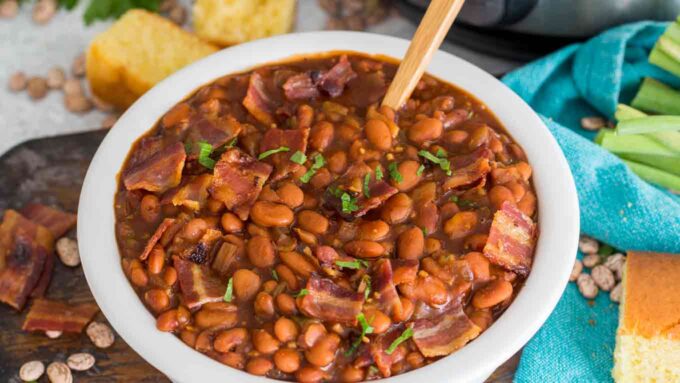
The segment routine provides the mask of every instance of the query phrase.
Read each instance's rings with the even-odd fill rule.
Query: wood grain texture
[[[91,158],[105,135],[103,131],[85,133],[30,141],[14,148],[0,158],[0,216],[8,207],[17,209],[30,202],[37,202],[57,206],[75,213],[83,179]],[[5,305],[0,304],[0,382],[21,383],[17,373],[23,363],[33,360],[40,360],[46,365],[53,361],[65,361],[69,355],[78,352],[90,352],[98,361],[90,371],[74,373],[74,382],[122,382],[170,382],[164,375],[147,363],[118,336],[113,346],[106,350],[97,349],[85,335],[67,334],[57,339],[50,339],[40,333],[27,333],[20,330],[28,307],[19,313]],[[94,302],[81,268],[69,268],[56,261],[53,279],[47,293],[48,298],[60,299],[75,303]],[[511,383],[519,358],[519,352],[498,369],[486,382],[493,383]],[[95,320],[107,321],[100,312]],[[44,375],[39,382],[48,382]],[[68,234],[74,238],[75,230]]]
[[[431,60],[433,55],[437,51],[464,3],[464,0],[432,0],[413,37],[411,43],[385,96],[382,104],[397,110],[401,107],[411,94]]]

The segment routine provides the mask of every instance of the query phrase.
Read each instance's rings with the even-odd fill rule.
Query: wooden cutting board
[[[7,209],[19,209],[29,202],[34,202],[57,206],[67,211],[76,212],[83,179],[91,159],[107,131],[100,130],[89,132],[34,140],[18,145],[0,157],[0,215]],[[75,382],[170,382],[163,374],[147,363],[118,336],[113,346],[105,350],[97,349],[86,335],[64,335],[57,339],[49,339],[43,334],[22,332],[21,326],[30,302],[20,314],[6,305],[0,304],[0,382],[21,383],[17,373],[23,363],[33,360],[40,360],[46,365],[53,361],[65,361],[70,354],[78,352],[90,352],[98,361],[90,371],[73,373]],[[56,260],[52,281],[46,295],[50,298],[64,300],[75,303],[94,302],[81,268],[68,268]],[[488,382],[500,383],[511,382],[519,359],[519,352],[494,373]],[[95,320],[105,321],[104,315],[100,313]],[[39,382],[49,382],[44,375]],[[68,236],[75,238],[75,229]]]

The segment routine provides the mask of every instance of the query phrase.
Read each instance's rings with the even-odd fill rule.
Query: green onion
[[[407,340],[413,336],[413,328],[409,327],[396,339],[390,345],[385,352],[386,354],[391,355],[396,349],[399,345]]]
[[[290,148],[289,148],[285,146],[282,146],[277,148],[265,151],[258,156],[258,160],[261,160],[270,156],[277,153],[290,151]]]
[[[418,168],[416,172],[416,175],[421,176],[425,168],[425,167],[422,163]]]
[[[226,148],[232,148],[236,145],[238,137],[237,136],[233,138],[226,144]]]
[[[421,227],[421,231],[422,231],[424,236],[427,236],[428,235],[428,231],[427,228],[423,227],[422,229]]]
[[[394,180],[396,183],[400,183],[403,181],[403,177],[399,171],[398,170],[397,166],[398,166],[396,162],[393,162],[388,165],[388,169],[390,176],[390,178]]]
[[[445,158],[447,156],[447,152],[443,149],[442,148],[438,148],[437,153],[436,151],[436,156],[440,158]]]
[[[372,326],[370,326],[363,313],[359,313],[356,318],[362,328],[361,334],[352,344],[345,354],[347,356],[351,355],[358,347],[361,343],[364,337],[368,334],[373,333],[374,329]]]
[[[461,198],[458,202],[458,205],[463,208],[473,208],[477,207],[477,203],[473,201],[462,199]]]
[[[369,187],[370,179],[370,173],[367,173],[364,177],[363,188],[363,192],[366,198],[370,198],[370,191]]]
[[[380,165],[378,165],[375,170],[375,179],[378,181],[382,180],[384,176],[382,170],[382,169]]]
[[[306,154],[300,151],[296,151],[290,158],[291,161],[301,165],[305,163],[307,161],[307,157]]]
[[[213,149],[212,145],[206,142],[199,142],[199,152],[198,163],[205,167],[209,169],[213,169],[215,165],[216,161],[209,157],[212,153]]]
[[[645,78],[637,94],[631,103],[633,107],[651,112],[668,115],[680,115],[680,92],[663,83],[651,78]]]
[[[368,266],[368,262],[364,260],[363,260],[355,259],[357,260],[349,261],[335,261],[336,265],[342,268],[352,269],[356,269],[356,270],[369,267]]]
[[[277,271],[274,269],[272,269],[271,272],[272,276],[275,281],[279,281],[279,277]]]
[[[424,150],[419,150],[418,155],[440,166],[441,169],[446,172],[447,175],[451,175],[450,161],[448,159],[439,157],[441,156],[438,155],[443,153],[444,157],[447,154],[440,149],[437,153],[437,157],[428,151]]]
[[[340,197],[342,204],[342,211],[346,213],[350,213],[359,210],[359,208],[356,203],[356,198],[352,196],[349,193],[345,192]]]
[[[603,133],[598,137],[600,146],[626,160],[647,165],[680,177],[680,156],[679,152],[659,142],[661,137],[660,133],[664,133],[668,134],[670,132],[660,132],[654,133],[654,136],[638,134],[616,136],[612,131]],[[674,142],[672,138],[668,138],[668,145],[672,146]]]
[[[225,302],[230,303],[233,299],[233,278],[229,278],[227,288],[225,294],[223,298]]]
[[[302,297],[303,297],[309,294],[309,291],[306,289],[304,288],[300,290],[296,295],[297,298]]]
[[[300,181],[304,183],[308,183],[311,178],[316,172],[317,170],[321,168],[325,165],[325,161],[324,157],[320,154],[316,154],[314,158],[314,163],[313,163],[311,168],[304,174],[300,177]]]

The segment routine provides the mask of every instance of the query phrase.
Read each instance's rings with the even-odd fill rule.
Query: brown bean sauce
[[[531,169],[524,154],[485,105],[466,92],[426,74],[400,111],[378,106],[398,66],[391,59],[338,52],[259,67],[247,72],[225,76],[200,88],[163,116],[155,126],[134,144],[122,170],[115,201],[116,235],[124,269],[145,305],[158,319],[157,328],[177,334],[187,345],[231,367],[281,380],[359,381],[400,374],[433,362],[475,339],[508,307],[530,271],[536,237],[536,195],[531,183]]]

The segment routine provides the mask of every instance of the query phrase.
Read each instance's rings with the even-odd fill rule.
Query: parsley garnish
[[[453,196],[449,196],[451,197],[449,198],[451,202],[457,202],[459,201],[459,197],[456,195],[451,195]]]
[[[344,192],[341,196],[340,198],[342,203],[342,211],[346,213],[351,213],[355,211],[359,210],[359,208],[356,203],[356,198],[346,192]]]
[[[314,158],[314,162],[311,168],[304,174],[300,177],[300,181],[304,183],[307,183],[316,172],[318,170],[324,166],[325,165],[325,161],[324,157],[320,154],[316,154]]]
[[[422,163],[418,168],[416,172],[416,175],[421,176],[425,168],[425,167]]]
[[[428,235],[428,231],[427,228],[424,227],[420,229],[422,230],[424,236],[427,236]]]
[[[369,297],[371,292],[371,279],[369,275],[367,274],[365,274],[362,279],[365,283],[364,297],[366,301]]]
[[[189,141],[187,141],[184,145],[185,152],[186,154],[190,154],[192,150],[193,146],[191,142]]]
[[[296,298],[303,297],[309,294],[309,291],[307,289],[303,288],[296,294]]]
[[[300,151],[296,151],[290,158],[291,161],[301,165],[305,163],[307,161],[307,157],[306,154]]]
[[[403,178],[397,168],[397,162],[393,162],[388,165],[388,169],[391,179],[392,179],[398,183],[402,182]]]
[[[290,151],[290,148],[289,148],[285,146],[281,146],[279,147],[274,149],[268,150],[262,153],[258,156],[258,160],[261,160],[270,156],[277,153]]]
[[[446,172],[447,175],[451,175],[450,162],[448,159],[439,157],[439,153],[440,154],[446,155],[443,150],[439,149],[437,156],[433,155],[433,154],[425,150],[419,150],[418,155],[440,166],[441,169]]]
[[[215,165],[216,161],[209,157],[212,153],[213,149],[212,145],[206,142],[198,142],[199,149],[199,153],[198,162],[203,166],[209,169],[213,169]]]
[[[368,322],[365,317],[364,313],[359,313],[356,318],[362,328],[361,334],[352,344],[345,354],[347,356],[351,355],[358,347],[366,335],[373,333],[374,329]]]
[[[368,267],[368,262],[364,260],[363,260],[355,259],[357,260],[349,261],[335,261],[335,264],[341,268],[354,269],[358,270],[359,269]]]
[[[233,299],[233,278],[229,278],[227,288],[225,294],[223,298],[225,302],[230,303]]]
[[[363,192],[366,198],[370,198],[370,191],[369,187],[370,179],[370,173],[367,173],[364,177],[363,188]]]
[[[447,152],[443,149],[442,148],[438,148],[437,153],[436,151],[436,156],[440,158],[445,158],[447,156]]]
[[[343,192],[343,190],[336,186],[332,186],[328,188],[328,190],[331,194],[332,195],[337,198],[340,198]]]
[[[396,349],[399,345],[400,344],[404,342],[413,336],[413,328],[409,327],[396,339],[391,343],[391,344],[385,351],[386,354],[391,355]]]
[[[275,281],[279,281],[279,277],[277,271],[273,269],[271,271],[272,276]]]
[[[378,165],[375,170],[375,179],[378,181],[382,180],[384,175],[383,174],[382,169],[380,165]]]

